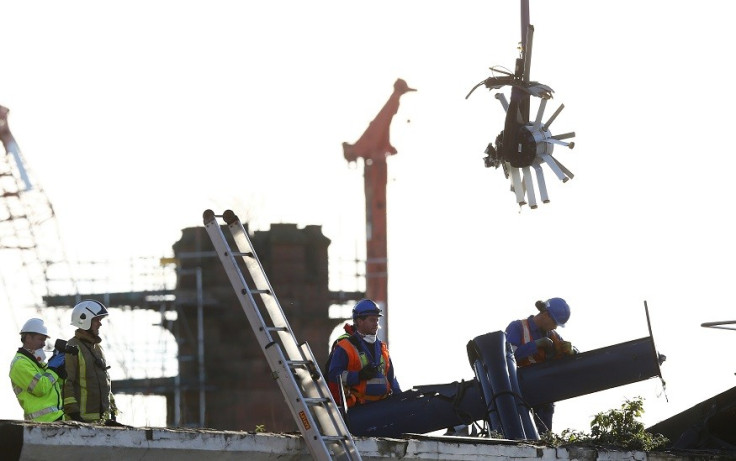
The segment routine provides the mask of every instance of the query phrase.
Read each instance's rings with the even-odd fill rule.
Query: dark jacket
[[[78,355],[66,354],[66,366],[67,376],[64,386],[64,412],[70,416],[76,413],[86,422],[103,422],[114,418],[117,412],[111,390],[111,382],[108,372],[108,368],[101,345],[101,338],[87,330],[77,329],[74,337],[68,341],[68,346],[76,346],[80,349]]]

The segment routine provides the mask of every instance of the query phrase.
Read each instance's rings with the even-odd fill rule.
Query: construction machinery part
[[[646,430],[651,433],[665,435],[670,441],[672,449],[722,449],[736,452],[736,393],[736,387],[733,387],[665,420],[661,421]]]
[[[484,383],[477,379],[441,384],[416,386],[402,394],[377,402],[353,407],[349,410],[350,430],[354,435],[383,437],[398,437],[406,433],[426,433],[486,420],[491,428],[502,427],[505,438],[520,437],[523,428],[524,436],[534,438],[534,433],[526,419],[528,408],[541,404],[560,401],[660,376],[660,355],[656,351],[652,337],[647,337],[573,355],[549,362],[539,363],[516,369],[509,365],[506,352],[501,349],[503,332],[476,337],[468,347],[471,366],[503,374],[507,370],[517,371],[518,390],[509,374],[514,404],[505,403],[503,417],[500,412],[489,411],[491,404],[500,402],[502,396],[496,396],[488,378]],[[493,377],[504,383],[507,377]],[[506,428],[512,428],[507,434]]]
[[[357,142],[351,145],[345,141],[342,145],[345,159],[349,162],[357,162],[358,157],[363,159],[366,218],[366,263],[365,267],[366,297],[373,300],[382,308],[384,315],[380,320],[379,334],[382,341],[388,345],[389,341],[388,278],[386,191],[388,177],[387,170],[387,157],[398,152],[390,141],[390,124],[399,107],[399,99],[404,93],[416,91],[402,79],[397,79],[394,84],[392,94]]]
[[[531,408],[526,405],[516,379],[516,364],[514,359],[508,367],[507,354],[512,353],[507,346],[505,334],[501,330],[476,337],[467,344],[467,351],[469,360],[482,389],[491,429],[512,439],[538,439],[539,435],[534,427],[530,413]]]
[[[515,193],[517,203],[521,206],[528,204],[531,209],[537,208],[537,190],[542,203],[549,203],[549,198],[541,165],[545,163],[560,181],[566,182],[574,176],[565,166],[552,156],[556,145],[573,148],[574,142],[562,141],[576,136],[574,132],[553,136],[549,128],[565,106],[561,104],[548,120],[543,123],[544,113],[548,102],[552,97],[553,89],[545,84],[530,80],[530,73],[534,27],[529,24],[529,0],[521,0],[521,23],[522,37],[519,57],[516,61],[513,73],[494,67],[490,68],[494,75],[480,82],[471,89],[466,98],[482,85],[492,91],[507,86],[511,87],[510,102],[502,92],[495,95],[506,114],[504,128],[495,139],[495,144],[489,143],[485,150],[484,165],[488,168],[502,167],[506,178],[511,181],[511,191]],[[537,111],[533,119],[530,115],[530,101],[532,96],[540,99]]]

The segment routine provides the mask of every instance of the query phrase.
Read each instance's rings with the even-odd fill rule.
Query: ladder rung
[[[303,366],[307,366],[308,367],[312,366],[313,362],[309,360],[287,360],[287,364],[293,367]]]
[[[268,331],[282,331],[287,332],[290,330],[286,327],[277,327],[273,326],[275,327],[265,327],[265,330]]]
[[[308,404],[315,405],[326,403],[327,403],[331,400],[330,399],[325,397],[304,397],[303,399],[304,403]]]
[[[321,439],[328,441],[341,442],[349,440],[349,438],[347,435],[343,436],[325,435],[321,435]]]
[[[270,290],[262,290],[254,289],[249,291],[253,294],[271,294]]]
[[[253,253],[251,252],[232,252],[232,255],[235,256],[242,256],[253,257]]]

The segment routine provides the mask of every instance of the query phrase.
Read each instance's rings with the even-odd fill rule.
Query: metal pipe
[[[585,352],[555,360],[536,364],[518,369],[519,386],[526,401],[531,406],[559,401],[640,381],[660,375],[658,355],[654,349],[652,337],[647,337],[591,351]]]
[[[533,365],[516,370],[519,391],[527,406],[559,401],[659,376],[659,356],[656,352],[652,337],[646,337],[552,361]],[[406,433],[426,433],[476,421],[495,418],[486,403],[481,385],[477,379],[444,384],[417,386],[411,390],[384,400],[354,407],[349,410],[351,434],[363,436],[396,437]],[[474,355],[471,360],[471,368],[484,367],[478,363],[477,345],[472,345]],[[528,432],[524,423],[525,436],[531,438],[535,435]]]
[[[487,372],[486,374],[481,360],[476,360],[473,364],[473,369],[483,397],[483,401],[486,402],[484,415],[490,426],[490,429],[499,433],[503,433],[503,427],[500,420],[493,396],[492,387],[488,381]]]
[[[483,362],[483,367],[475,367],[485,372],[486,376],[478,376],[479,381],[485,388],[486,378],[492,389],[489,393],[484,387],[484,395],[492,395],[492,400],[496,407],[504,436],[511,439],[527,439],[517,407],[517,400],[521,396],[514,395],[505,358],[506,340],[504,332],[497,331],[476,337],[468,343],[468,354],[472,364],[478,359]],[[491,403],[486,399],[487,404]]]
[[[522,49],[525,50],[527,43],[527,33],[530,22],[529,4],[529,0],[520,0],[521,27],[521,39]]]
[[[407,433],[427,433],[463,424],[470,425],[475,421],[484,420],[486,416],[484,411],[485,405],[478,382],[474,380],[439,385],[441,392],[431,389],[412,389],[380,401],[352,407],[348,410],[349,430],[354,435],[376,437],[397,437]]]
[[[539,435],[537,429],[532,417],[531,408],[525,400],[519,386],[516,361],[512,350],[510,344],[506,343],[506,360],[509,377],[513,391],[520,397],[516,399],[517,411],[521,419],[525,434],[527,439],[539,440]]]
[[[198,368],[199,409],[199,427],[205,427],[206,399],[205,390],[206,377],[205,370],[204,335],[204,326],[203,311],[204,301],[202,275],[202,268],[198,266],[192,269],[178,269],[180,275],[194,274],[196,279],[197,318],[197,346]],[[181,364],[179,373],[181,375]]]
[[[199,392],[199,419],[200,427],[205,427],[205,373],[204,336],[203,313],[203,298],[202,275],[201,267],[197,266],[195,270],[196,276],[197,298],[197,311],[198,333],[198,370]]]

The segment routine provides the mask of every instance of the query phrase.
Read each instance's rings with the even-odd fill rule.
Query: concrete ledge
[[[232,460],[269,461],[273,460],[310,461],[311,457],[300,435],[190,429],[103,427],[72,422],[58,423],[28,423],[20,421],[0,421],[0,457],[4,460],[45,461],[52,460],[99,461],[176,459],[182,461],[207,459],[211,461]],[[626,460],[659,461],[698,459],[720,459],[712,454],[706,457],[702,454],[691,457],[671,454],[622,451],[603,451],[592,448],[559,448],[541,447],[521,442],[463,437],[456,438],[413,436],[405,439],[373,438],[356,438],[356,445],[364,461],[395,459],[410,461],[429,460],[462,460],[477,461],[493,459],[516,460]]]

